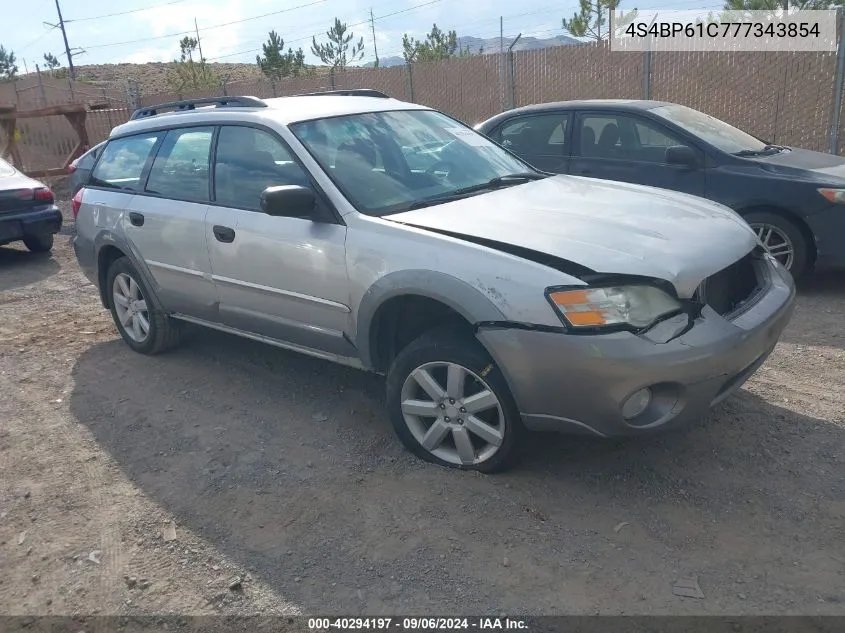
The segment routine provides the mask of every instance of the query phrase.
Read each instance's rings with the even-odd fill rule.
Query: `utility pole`
[[[58,25],[62,32],[68,64],[69,78],[73,81],[75,78],[75,71],[73,63],[73,55],[70,49],[65,28],[65,23],[62,16],[59,0],[55,0],[55,3],[59,19],[59,23]]]
[[[204,58],[202,52],[201,43],[196,17],[195,20],[195,30],[197,42],[198,50],[200,57],[200,62],[204,64]]]
[[[500,84],[501,88],[500,93],[500,102],[501,110],[504,111],[505,107],[505,65],[504,48],[503,25],[503,16],[500,16],[500,62],[501,66],[500,79]]]
[[[373,15],[372,8],[370,8],[370,21],[372,33],[373,41],[373,46],[375,55],[375,59],[374,68],[379,68],[379,59],[377,50],[376,33],[375,35],[374,19]]]

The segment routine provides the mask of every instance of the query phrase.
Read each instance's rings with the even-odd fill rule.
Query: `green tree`
[[[563,18],[562,23],[562,28],[574,37],[585,38],[597,41],[607,39],[610,33],[609,24],[609,17],[622,0],[580,0],[580,10],[569,20]]]
[[[311,52],[333,70],[338,69],[343,70],[350,63],[360,60],[364,54],[364,46],[363,37],[349,49],[354,36],[350,30],[347,34],[347,25],[336,18],[333,25],[326,33],[327,42],[319,44],[313,36]]]
[[[304,51],[300,48],[295,52],[291,47],[284,53],[284,40],[274,30],[269,32],[268,41],[262,45],[263,56],[257,56],[256,61],[261,71],[266,77],[275,80],[290,76],[298,76],[304,73],[305,66]]]
[[[424,40],[420,41],[404,33],[403,38],[403,57],[408,64],[420,61],[434,61],[447,59],[457,56],[467,56],[471,54],[467,49],[466,54],[462,49],[459,53],[456,31],[452,30],[447,32],[443,31],[434,23],[433,28],[426,36]]]
[[[173,89],[181,91],[187,89],[205,89],[217,86],[218,82],[217,78],[205,60],[198,53],[199,41],[195,38],[187,36],[179,41],[180,51],[180,58],[174,61],[174,68],[168,78],[168,82]],[[199,60],[193,59],[196,53]]]
[[[61,65],[57,57],[51,53],[45,53],[43,57],[47,68],[52,74],[54,70],[60,67]]]
[[[15,79],[18,71],[18,67],[16,64],[16,56],[12,50],[7,50],[4,46],[0,45],[0,81],[11,81]]]

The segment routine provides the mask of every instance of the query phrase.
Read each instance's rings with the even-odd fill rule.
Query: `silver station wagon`
[[[387,409],[398,437],[415,455],[442,465],[491,472],[508,466],[526,430],[555,430],[600,436],[635,435],[690,422],[736,390],[766,360],[791,316],[795,292],[792,279],[740,217],[722,205],[688,195],[643,186],[539,172],[472,129],[442,113],[367,89],[263,100],[250,97],[192,100],[137,110],[129,122],[114,129],[73,202],[77,225],[73,243],[80,266],[99,289],[124,341],[138,353],[155,354],[177,345],[185,323],[197,324],[386,375]]]

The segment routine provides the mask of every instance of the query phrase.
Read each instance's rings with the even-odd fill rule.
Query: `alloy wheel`
[[[493,389],[480,376],[463,366],[452,362],[429,362],[418,367],[405,379],[401,392],[401,411],[408,428],[420,445],[436,457],[451,464],[463,466],[477,465],[493,457],[503,444],[506,430],[505,418],[501,404]]]
[[[150,320],[146,302],[140,287],[132,277],[125,273],[120,273],[114,278],[113,289],[113,301],[118,319],[125,333],[135,342],[142,343],[146,340],[150,332]]]
[[[770,224],[760,223],[752,223],[750,225],[757,235],[761,242],[771,255],[789,271],[794,263],[795,249],[794,245],[787,234],[778,227]]]

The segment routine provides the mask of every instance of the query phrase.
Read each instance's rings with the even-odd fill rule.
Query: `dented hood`
[[[666,280],[673,283],[680,297],[690,297],[704,278],[732,264],[750,251],[758,242],[756,235],[740,217],[728,208],[705,199],[651,187],[571,176],[555,176],[443,204],[387,216],[392,221],[423,228],[520,247],[571,261],[598,272],[639,275]]]

